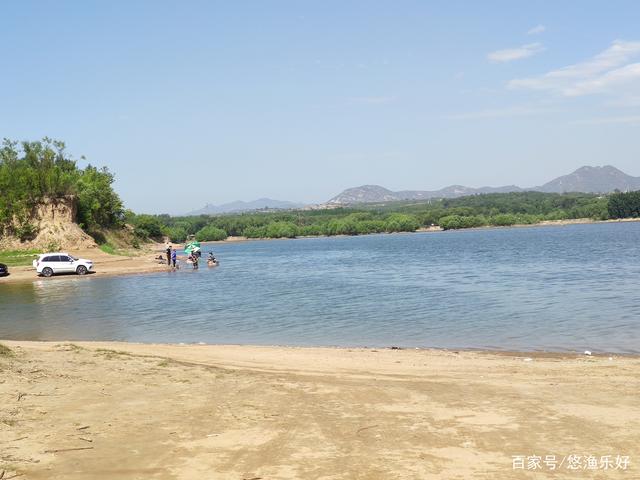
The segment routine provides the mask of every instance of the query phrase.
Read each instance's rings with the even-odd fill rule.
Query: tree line
[[[71,197],[77,206],[79,224],[86,231],[99,239],[101,229],[120,228],[127,224],[133,226],[135,242],[169,237],[172,242],[182,242],[188,238],[195,238],[200,241],[224,240],[229,236],[242,236],[250,238],[291,238],[304,236],[360,235],[374,233],[411,232],[424,227],[439,226],[446,230],[490,226],[509,226],[517,224],[534,224],[547,220],[586,218],[601,220],[613,218],[640,217],[640,192],[616,193],[605,195],[578,193],[561,194],[537,192],[521,192],[474,195],[452,199],[396,202],[327,209],[275,211],[217,215],[181,216],[137,214],[124,208],[121,200],[113,188],[114,176],[107,168],[79,167],[74,159],[67,154],[63,142],[45,138],[40,141],[17,142],[5,139],[0,147],[0,235],[12,234],[25,241],[37,234],[32,219],[34,208],[45,199]]]
[[[537,192],[515,192],[477,195],[426,202],[396,202],[385,205],[370,205],[318,210],[300,210],[265,212],[255,212],[209,216],[136,215],[129,211],[127,221],[134,225],[138,235],[161,239],[165,235],[173,242],[181,242],[192,236],[201,241],[222,240],[230,236],[242,236],[250,238],[292,238],[302,236],[360,235],[374,233],[412,232],[424,227],[439,226],[446,230],[490,226],[510,226],[518,224],[534,224],[544,221],[583,218],[598,220],[617,218],[612,212],[611,202],[617,202],[620,194],[608,196],[580,193],[561,194]],[[640,204],[636,199],[636,209]]]

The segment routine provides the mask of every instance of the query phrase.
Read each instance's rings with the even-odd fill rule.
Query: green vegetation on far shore
[[[360,235],[374,233],[411,232],[426,227],[439,226],[446,230],[492,226],[532,225],[540,222],[588,218],[595,220],[603,220],[640,215],[633,208],[640,210],[640,196],[637,192],[606,195],[578,193],[557,194],[530,191],[530,192],[496,193],[422,202],[394,202],[386,204],[368,204],[334,209],[292,210],[269,212],[253,212],[212,216],[205,215],[195,216],[137,215],[127,212],[127,220],[141,236],[147,235],[159,239],[166,235],[173,242],[182,242],[190,235],[201,241],[222,240],[228,236],[242,236],[250,238],[291,238],[303,236]]]
[[[167,237],[176,244],[192,237],[200,241],[224,240],[229,236],[242,236],[250,238],[291,238],[306,236],[358,235],[377,233],[412,232],[425,227],[439,226],[445,230],[492,226],[532,225],[545,221],[589,218],[596,220],[619,218],[640,217],[640,192],[616,193],[605,195],[578,193],[555,194],[532,191],[475,195],[450,199],[364,204],[338,208],[291,210],[218,215],[181,216],[138,214],[126,209],[112,187],[115,176],[105,168],[98,169],[89,165],[81,169],[66,152],[64,143],[45,138],[41,141],[20,143],[5,139],[0,149],[0,236],[9,235],[26,242],[38,234],[32,221],[34,212],[41,203],[63,197],[73,199],[78,212],[78,223],[83,230],[94,237],[103,252],[116,254],[141,245],[150,239],[160,241]],[[0,261],[9,265],[29,265],[37,250],[0,252]]]

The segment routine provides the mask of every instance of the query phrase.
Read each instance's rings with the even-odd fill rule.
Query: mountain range
[[[219,205],[206,204],[203,208],[189,212],[185,215],[191,216],[202,215],[211,215],[227,213],[236,213],[249,211],[262,210],[285,209],[294,209],[303,207],[305,204],[286,201],[275,200],[267,198],[261,198],[256,200],[247,202],[243,201],[236,201]]]
[[[567,175],[556,178],[540,186],[525,188],[514,185],[495,187],[482,187],[476,188],[459,185],[452,185],[438,190],[428,191],[414,190],[392,191],[378,185],[365,185],[346,189],[338,195],[332,198],[325,203],[310,208],[319,208],[362,203],[375,203],[408,200],[421,200],[449,198],[478,194],[515,192],[526,191],[538,191],[550,193],[582,192],[587,193],[609,193],[616,190],[623,191],[640,190],[640,177],[633,177],[608,164],[607,166],[584,166]],[[296,209],[304,207],[302,203],[261,198],[257,200],[247,202],[238,201],[217,205],[207,204],[202,208],[188,213],[185,215],[211,215],[261,210]]]
[[[582,192],[587,193],[609,193],[616,190],[623,191],[640,190],[640,177],[633,177],[608,164],[607,166],[583,166],[570,174],[559,177],[537,187],[524,188],[514,185],[498,187],[483,187],[475,188],[458,185],[454,185],[433,191],[392,191],[378,185],[365,185],[347,189],[329,200],[325,205],[343,205],[361,203],[372,203],[407,200],[421,200],[441,198],[452,198],[476,194],[516,192],[523,191],[538,191],[550,193]]]

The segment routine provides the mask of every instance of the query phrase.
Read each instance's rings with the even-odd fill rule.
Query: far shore
[[[164,244],[158,243],[156,244],[149,244],[139,251],[132,255],[120,255],[108,254],[97,248],[77,250],[73,249],[61,249],[77,256],[93,260],[95,271],[87,276],[93,278],[167,272],[173,270],[155,257],[164,254]],[[535,224],[520,224],[502,227],[496,226],[486,226],[455,230],[456,231],[496,229],[527,228],[546,226],[565,226],[569,225],[638,222],[640,218],[634,218],[610,220],[595,220],[587,218],[539,222]],[[63,278],[69,278],[69,275],[56,276],[49,278],[39,277],[32,266],[10,267],[10,276],[0,277],[0,286],[4,284],[31,282],[40,280],[53,281]],[[275,239],[269,238],[250,238],[239,236],[230,236],[226,240],[206,242],[208,244],[224,244],[258,241],[292,240],[284,238]],[[407,232],[389,233],[388,235],[420,233],[431,232],[435,233],[445,231],[437,226],[419,228],[416,232]],[[183,244],[172,244],[180,253],[179,257],[183,260],[187,257],[182,253]],[[314,238],[330,238],[326,236],[302,236],[297,239]],[[351,237],[348,235],[338,235],[334,237]],[[181,267],[185,267],[184,262]]]
[[[10,350],[0,348],[0,473],[9,478],[85,479],[90,478],[167,478],[183,480],[218,479],[402,479],[497,478],[501,479],[542,478],[566,479],[583,478],[637,478],[640,473],[640,407],[636,399],[640,386],[640,357],[525,354],[440,350],[187,345],[108,342],[37,342],[0,340]],[[569,470],[565,466],[551,472],[548,466],[535,472],[518,469],[516,457],[554,456],[559,462],[570,455],[592,455],[630,458],[625,471]]]
[[[561,226],[591,224],[624,223],[631,222],[640,222],[640,218],[611,219],[607,220],[596,220],[589,218],[579,218],[581,219],[547,220],[532,224],[517,224],[506,226],[487,225],[478,227],[450,230],[449,231],[483,230],[494,229],[528,228],[546,226]],[[420,233],[431,232],[444,232],[445,230],[438,226],[434,225],[429,227],[422,227],[413,232],[401,232],[387,233],[389,232],[355,235],[334,235],[330,236],[326,235],[300,236],[293,238],[271,238],[267,237],[251,238],[240,236],[229,236],[226,240],[222,240],[206,242],[208,244],[220,244],[259,241],[292,240],[296,239],[348,237],[374,235],[390,235]]]

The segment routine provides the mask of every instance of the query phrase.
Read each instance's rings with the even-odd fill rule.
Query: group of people
[[[166,257],[167,265],[173,269],[177,269],[180,267],[177,263],[177,250],[167,243],[166,246]],[[199,268],[199,261],[202,255],[202,253],[200,249],[190,251],[187,262],[192,264],[193,269],[196,270]],[[210,266],[215,266],[218,262],[212,251],[208,253],[207,264]],[[158,259],[163,260],[163,256],[159,256]]]
[[[171,245],[167,244],[166,251],[167,266],[171,266],[175,269],[179,268],[177,265],[177,253],[176,249],[171,246]]]

